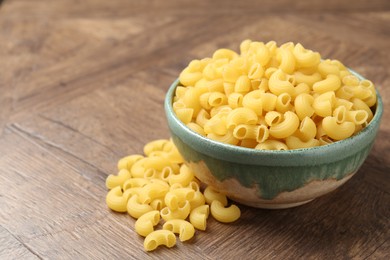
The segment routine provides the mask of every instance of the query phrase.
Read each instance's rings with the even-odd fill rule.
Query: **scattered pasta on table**
[[[217,220],[224,223],[235,222],[241,214],[238,207],[232,204],[228,207],[228,200],[226,196],[209,187],[202,189],[194,174],[186,164],[175,146],[171,140],[160,139],[149,143],[144,146],[144,155],[131,155],[118,160],[118,175],[109,175],[106,180],[106,186],[109,190],[106,196],[107,206],[114,211],[121,212],[126,212],[135,219],[134,229],[140,236],[145,237],[144,246],[145,251],[153,251],[159,246],[173,247],[176,243],[176,235],[177,233],[181,242],[187,241],[194,237],[196,230],[205,231],[207,226],[207,220],[210,214]],[[161,223],[163,228],[157,228]],[[214,201],[219,201],[214,205]]]

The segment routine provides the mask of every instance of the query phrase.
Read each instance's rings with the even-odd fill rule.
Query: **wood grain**
[[[0,0],[0,259],[269,259],[390,259],[390,124],[390,70],[389,63],[390,17],[390,2],[386,0],[328,1],[195,1],[56,0]],[[338,59],[373,81],[382,95],[385,111],[377,140],[369,156],[357,174],[341,188],[304,206],[283,210],[263,210],[241,206],[243,218],[231,225],[225,225],[210,219],[207,232],[197,232],[195,239],[170,249],[162,248],[150,254],[143,251],[142,240],[134,231],[134,220],[126,214],[112,213],[105,205],[105,177],[116,170],[116,161],[124,155],[142,152],[143,145],[150,140],[169,137],[163,106],[164,95],[170,84],[191,59],[210,56],[215,49],[222,47],[237,49],[240,42],[247,38],[263,41],[275,40],[279,43],[293,41],[320,52],[326,57]]]

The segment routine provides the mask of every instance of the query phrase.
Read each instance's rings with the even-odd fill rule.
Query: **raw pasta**
[[[289,42],[279,46],[273,41],[266,43],[246,40],[241,43],[239,54],[232,50],[222,49],[215,51],[211,58],[193,61],[180,73],[180,84],[177,88],[173,106],[178,118],[191,129],[201,135],[220,142],[244,147],[260,149],[297,149],[329,144],[349,137],[363,129],[373,117],[372,109],[377,100],[375,87],[370,80],[361,80],[353,74],[338,60],[322,59],[319,53],[305,48],[302,44]],[[316,128],[325,126],[324,136],[316,134],[319,130],[313,128],[313,121]],[[336,118],[335,124],[328,118]],[[260,127],[261,125],[261,134],[256,133]],[[335,134],[341,129],[343,134]]]
[[[109,175],[106,180],[106,187],[111,190],[106,194],[106,203],[109,208],[118,212],[126,212],[131,216],[136,219],[134,227],[136,232],[141,236],[145,237],[144,246],[145,251],[152,251],[162,244],[172,248],[176,243],[175,232],[179,235],[180,242],[187,241],[195,235],[195,229],[204,231],[206,228],[210,205],[215,201],[227,205],[228,201],[226,196],[209,187],[203,190],[191,169],[186,164],[171,140],[161,139],[149,143],[144,146],[145,156],[139,155],[126,156],[118,162],[118,175]],[[217,215],[216,219],[223,222],[228,222],[224,216],[221,220]],[[158,226],[161,221],[165,222],[162,226],[163,230],[159,230]],[[231,206],[237,214],[238,206]],[[216,113],[227,113],[220,108]],[[183,91],[179,90],[181,96]]]

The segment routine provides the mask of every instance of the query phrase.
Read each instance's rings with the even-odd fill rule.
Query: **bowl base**
[[[315,199],[312,199],[300,202],[288,203],[277,204],[259,203],[251,203],[247,201],[241,201],[238,199],[235,198],[231,200],[233,200],[241,204],[257,208],[270,209],[285,209],[295,207],[311,202],[311,201]]]

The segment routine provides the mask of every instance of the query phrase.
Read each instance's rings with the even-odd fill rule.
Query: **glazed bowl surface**
[[[273,209],[294,207],[307,203],[318,197],[331,192],[346,182],[356,173],[367,157],[373,145],[378,131],[383,110],[383,106],[380,94],[376,93],[378,98],[374,113],[374,117],[368,125],[352,137],[327,145],[318,147],[283,151],[261,150],[247,148],[226,144],[209,139],[198,134],[187,127],[176,117],[172,105],[175,90],[179,83],[178,79],[170,86],[165,99],[165,112],[173,141],[184,158],[199,180],[225,194],[232,200],[248,206]],[[352,71],[357,76],[361,79],[364,77]]]

